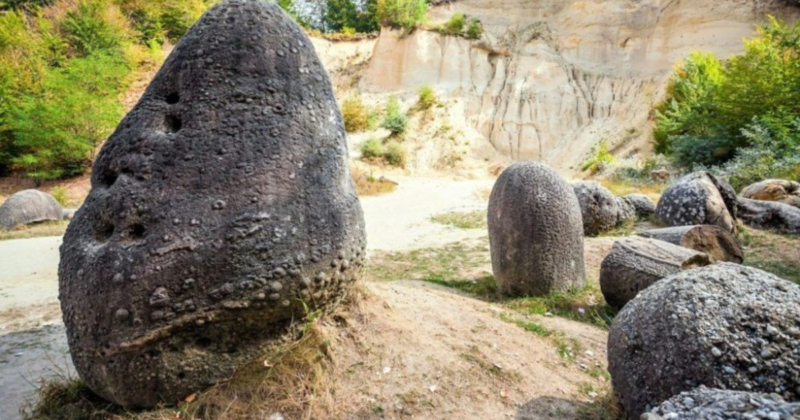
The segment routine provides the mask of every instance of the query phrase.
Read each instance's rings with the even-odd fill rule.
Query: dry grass
[[[362,290],[347,306],[330,314],[310,313],[305,323],[294,325],[287,334],[298,338],[274,352],[240,369],[230,378],[203,392],[189,396],[177,407],[137,413],[127,411],[105,401],[93,393],[79,379],[63,377],[45,384],[40,388],[38,401],[26,410],[25,419],[119,419],[164,420],[180,418],[197,419],[227,419],[268,418],[277,413],[288,419],[311,419],[340,417],[354,409],[343,398],[336,398],[338,378],[342,375],[337,370],[332,356],[343,330],[347,327],[351,309],[358,308],[358,301],[366,296]]]
[[[70,221],[52,221],[39,223],[26,226],[21,226],[11,230],[0,230],[0,241],[4,240],[25,239],[44,237],[63,236]]]
[[[450,226],[460,229],[487,229],[488,227],[486,210],[475,210],[477,211],[463,212],[452,212],[435,215],[430,219],[432,222]]]
[[[800,284],[800,235],[783,235],[765,231],[756,230],[740,225],[738,237],[745,250],[745,265],[761,269],[793,282]]]
[[[642,194],[648,197],[657,203],[663,192],[669,185],[667,184],[660,184],[648,182],[638,183],[633,183],[615,179],[604,178],[597,181],[616,196],[623,196],[631,194]]]
[[[598,389],[591,385],[588,386],[583,389],[585,395],[590,398],[590,402],[581,407],[578,412],[578,420],[620,420],[624,418],[622,409],[609,382]]]
[[[376,178],[371,174],[367,174],[356,168],[351,168],[351,176],[356,186],[357,194],[360,196],[371,196],[387,194],[393,192],[396,188],[398,184],[383,177]]]

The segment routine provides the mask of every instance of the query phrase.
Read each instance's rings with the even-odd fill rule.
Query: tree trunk
[[[638,234],[642,237],[659,240],[708,254],[718,261],[732,262],[740,264],[744,261],[743,250],[734,236],[720,227],[713,225],[696,225],[694,226],[682,226],[648,231]]]
[[[800,233],[800,209],[784,203],[754,200],[743,198],[739,198],[740,216],[741,220],[748,226],[759,229],[774,229],[789,233],[797,234]]]
[[[620,309],[637,295],[641,291],[664,278],[678,273],[683,270],[709,265],[715,262],[714,258],[706,254],[658,240],[638,237],[629,237],[616,242],[613,247],[611,252],[601,264],[600,283],[602,292],[608,304],[613,307]]]

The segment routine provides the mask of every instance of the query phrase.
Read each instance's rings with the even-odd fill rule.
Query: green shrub
[[[438,100],[435,91],[428,85],[424,85],[419,89],[418,94],[419,95],[418,102],[420,109],[426,110],[432,107],[437,104]]]
[[[473,40],[477,40],[481,38],[484,31],[482,23],[477,19],[474,18],[469,21],[466,33],[466,38]]]
[[[403,145],[395,141],[391,141],[387,143],[385,151],[383,155],[383,159],[389,164],[396,167],[405,168],[407,159],[407,155]]]
[[[401,28],[407,31],[413,30],[427,19],[427,15],[428,5],[426,0],[377,0],[377,15],[380,22],[384,25],[397,28]]]
[[[107,16],[110,8],[107,3],[95,0],[79,2],[77,8],[67,13],[62,25],[70,46],[76,50],[80,55],[85,56],[96,53],[120,50],[125,39],[124,30],[114,22],[112,16]]]
[[[407,127],[408,120],[406,115],[401,111],[399,102],[396,96],[392,96],[389,100],[386,109],[386,114],[383,122],[382,127],[391,131],[393,135],[403,134]]]
[[[675,163],[684,168],[696,166],[718,166],[737,158],[744,151],[753,156],[761,152],[749,149],[763,147],[748,131],[748,127],[755,121],[769,132],[773,146],[789,150],[800,145],[800,137],[794,135],[792,126],[800,113],[800,89],[796,89],[796,81],[800,79],[800,23],[788,26],[770,16],[768,22],[759,28],[757,38],[745,41],[745,53],[731,57],[725,64],[711,54],[692,54],[674,74],[668,86],[667,99],[656,108],[655,138],[657,151],[671,155]]]
[[[450,19],[444,26],[441,31],[450,35],[460,35],[464,29],[465,23],[465,17],[463,13],[455,13]]]
[[[75,58],[63,69],[51,73],[45,81],[43,93],[25,95],[10,110],[11,115],[5,122],[14,134],[14,143],[22,152],[20,156],[14,158],[14,163],[25,170],[27,175],[35,179],[54,179],[83,173],[92,161],[96,149],[114,128],[122,114],[122,106],[118,99],[125,77],[130,70],[121,58],[107,55],[93,55],[85,58]]]
[[[369,122],[369,117],[367,108],[363,103],[360,96],[352,96],[344,100],[341,109],[342,115],[346,131],[351,133],[364,131],[368,128]]]
[[[360,149],[362,158],[369,159],[376,159],[381,158],[384,154],[384,148],[381,140],[374,138],[370,138],[362,144]]]
[[[606,141],[602,139],[599,144],[592,149],[592,156],[582,164],[581,169],[583,171],[589,171],[593,174],[600,172],[610,163],[614,162],[614,157],[608,152]]]
[[[55,187],[51,190],[51,194],[54,198],[62,207],[67,208],[69,203],[68,204],[68,199],[65,188],[59,186]]]

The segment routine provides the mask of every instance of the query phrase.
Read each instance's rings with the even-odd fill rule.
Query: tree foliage
[[[745,41],[744,52],[724,62],[710,54],[693,53],[674,73],[668,86],[667,99],[656,108],[655,138],[657,151],[670,155],[677,166],[689,169],[697,165],[712,166],[749,163],[763,169],[766,162],[778,168],[795,156],[800,145],[800,82],[800,25],[787,25],[770,16],[767,23],[758,28],[758,37]],[[772,158],[765,160],[766,152],[772,154]],[[768,171],[761,170],[761,175],[768,176]]]
[[[427,19],[427,15],[428,5],[426,0],[377,0],[377,12],[378,18],[382,24],[392,27],[399,28],[409,31],[413,30]]]

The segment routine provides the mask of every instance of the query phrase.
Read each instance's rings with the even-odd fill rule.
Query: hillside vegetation
[[[656,110],[657,125],[655,131],[656,150],[667,155],[678,168],[690,170],[696,167],[711,167],[729,177],[736,189],[768,177],[796,179],[800,176],[800,90],[797,83],[800,78],[800,24],[788,25],[770,17],[768,22],[758,29],[758,37],[745,41],[744,52],[725,61],[711,54],[696,52],[677,68],[668,85],[668,97]]]
[[[124,113],[123,99],[132,82],[146,72],[158,67],[163,60],[165,47],[175,43],[216,0],[8,0],[0,2],[0,176],[16,171],[39,181],[56,179],[82,174],[88,170],[100,145],[109,136]],[[380,24],[411,29],[424,20],[428,7],[425,0],[370,0],[362,3],[349,0],[332,0],[316,3],[322,10],[309,10],[295,5],[292,0],[278,0],[279,4],[307,28],[314,31],[351,33],[376,31]]]

